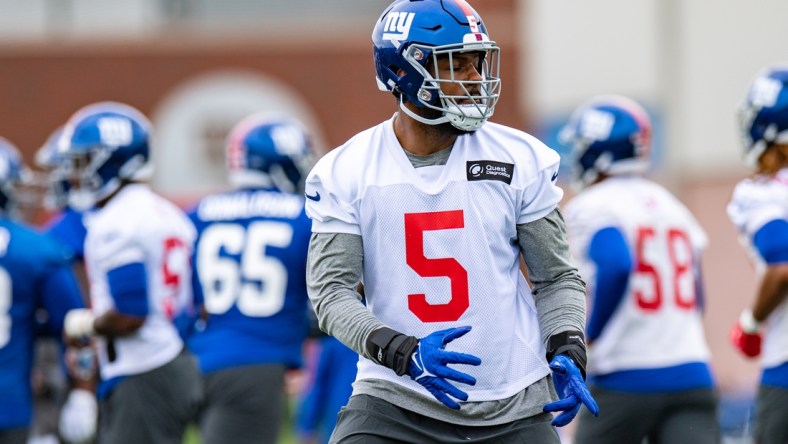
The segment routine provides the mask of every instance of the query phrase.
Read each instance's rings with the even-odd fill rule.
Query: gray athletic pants
[[[716,444],[721,441],[717,417],[717,406],[716,395],[712,389],[702,389],[669,393],[649,394],[639,394],[613,391],[592,387],[591,392],[598,404],[600,411],[598,417],[594,417],[583,407],[577,419],[578,424],[574,438],[574,444],[641,444],[646,437],[648,444]]]
[[[560,440],[555,430],[551,425],[552,415],[545,413],[506,424],[489,426],[467,426],[452,424],[436,420],[398,407],[382,399],[367,395],[356,395],[351,397],[347,405],[340,410],[337,423],[329,442],[333,444],[392,444],[397,443],[442,444],[465,443],[508,444],[512,443],[525,444],[558,444]]]
[[[755,437],[758,444],[783,444],[788,443],[788,389],[770,386],[760,386],[758,392],[756,403]]]
[[[12,429],[0,430],[0,444],[26,444],[28,439],[29,429],[25,427],[26,428],[14,428]]]
[[[283,419],[285,408],[285,397],[284,388],[285,366],[280,364],[254,365],[217,371],[205,375],[205,403],[199,420],[203,444],[222,444],[226,443],[241,444],[249,443],[262,444],[276,444]]]
[[[148,372],[130,376],[119,383],[108,397],[100,402],[97,444],[136,444],[145,443],[168,444],[181,444],[186,426],[196,415],[202,395],[201,383],[196,360],[189,352],[183,351],[169,363]]]

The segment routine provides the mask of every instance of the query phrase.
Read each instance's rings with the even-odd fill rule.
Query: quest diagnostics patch
[[[466,167],[467,181],[493,180],[501,181],[507,184],[511,184],[514,168],[514,164],[485,160],[479,160],[475,161],[467,161]]]

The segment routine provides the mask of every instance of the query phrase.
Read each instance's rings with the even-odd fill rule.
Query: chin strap
[[[437,125],[449,122],[449,118],[445,115],[441,117],[434,119],[428,119],[415,113],[406,106],[404,100],[403,95],[400,95],[400,109],[406,114],[415,120],[428,125]]]
[[[488,116],[483,118],[479,117],[468,116],[456,105],[451,105],[452,109],[457,111],[449,114],[445,109],[443,116],[435,119],[429,119],[419,115],[414,112],[406,106],[402,94],[400,97],[400,109],[406,114],[415,120],[428,125],[437,125],[445,123],[449,123],[456,128],[463,131],[474,131],[479,129],[487,120]]]

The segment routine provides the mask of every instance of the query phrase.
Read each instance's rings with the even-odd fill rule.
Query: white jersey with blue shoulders
[[[591,317],[596,304],[596,266],[589,253],[592,240],[597,233],[608,227],[617,229],[623,236],[628,246],[633,268],[624,295],[599,336],[590,346],[588,374],[603,375],[626,370],[651,369],[708,361],[709,351],[704,336],[697,282],[700,256],[707,244],[707,236],[694,217],[680,201],[661,185],[639,176],[612,176],[583,190],[564,206],[570,250],[586,283]]]
[[[745,247],[758,272],[762,274],[767,264],[753,244],[755,234],[768,223],[777,220],[788,220],[788,168],[784,168],[773,177],[762,176],[744,179],[735,187],[732,198],[727,207],[727,211],[740,236],[740,241]],[[782,302],[770,315],[767,322],[761,361],[763,367],[770,368],[788,361],[788,303]]]
[[[367,306],[384,324],[406,334],[421,338],[441,329],[470,325],[474,330],[449,344],[449,349],[476,355],[482,359],[481,366],[461,368],[478,380],[476,386],[466,388],[471,402],[497,400],[510,397],[549,373],[532,295],[520,271],[516,225],[540,219],[555,209],[564,192],[553,183],[559,167],[559,155],[535,138],[523,132],[488,122],[480,130],[457,138],[446,164],[414,168],[394,134],[393,118],[359,134],[344,145],[328,153],[319,161],[306,181],[307,213],[313,220],[313,233],[349,233],[363,237],[364,259],[363,276]],[[385,379],[430,397],[425,389],[405,376],[398,377],[392,370],[361,357],[357,379]]]
[[[121,189],[104,207],[85,215],[87,234],[85,245],[85,261],[90,284],[90,295],[93,314],[98,317],[116,306],[109,288],[107,275],[109,271],[128,264],[143,263],[147,274],[148,312],[144,325],[130,335],[109,339],[102,337],[97,338],[101,377],[105,381],[116,377],[137,374],[160,367],[175,358],[183,348],[183,343],[171,320],[192,300],[190,256],[196,234],[195,229],[183,212],[175,205],[151,191],[148,186],[141,184],[130,184]]]

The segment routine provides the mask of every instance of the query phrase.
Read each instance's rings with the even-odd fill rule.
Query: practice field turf
[[[290,423],[288,422],[277,444],[297,444],[297,441],[295,437],[292,433],[292,428]],[[199,432],[196,427],[193,426],[188,429],[185,437],[184,438],[183,444],[200,444],[201,442]]]

